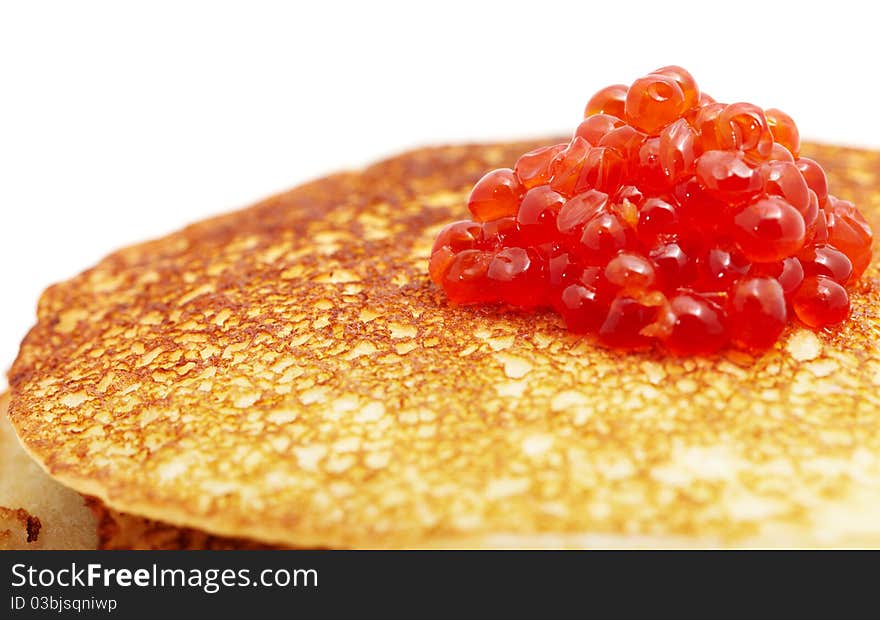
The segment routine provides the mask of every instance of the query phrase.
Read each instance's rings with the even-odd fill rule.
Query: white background
[[[620,1],[602,3],[537,1],[480,3],[188,2],[0,1],[0,266],[0,367],[7,368],[17,353],[18,343],[33,322],[36,299],[49,283],[73,276],[121,245],[166,233],[203,216],[241,206],[315,176],[363,164],[409,147],[434,143],[536,136],[573,130],[591,93],[606,84],[628,81],[664,64],[681,64],[690,70],[708,93],[723,101],[744,100],[790,112],[807,138],[880,148],[880,85],[875,72],[880,48],[871,2],[780,3],[720,0],[689,3]]]

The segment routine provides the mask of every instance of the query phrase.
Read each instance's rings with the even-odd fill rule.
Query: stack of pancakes
[[[487,169],[509,165],[539,142],[430,148],[410,152],[360,171],[329,176],[235,213],[204,221],[164,238],[121,250],[75,278],[49,288],[39,301],[38,318],[9,374],[8,418],[0,428],[0,546],[32,548],[243,548],[880,546],[880,284],[875,263],[852,296],[853,318],[836,330],[818,333],[792,326],[775,348],[757,358],[732,350],[711,358],[671,358],[662,352],[628,353],[608,350],[567,331],[554,313],[518,314],[487,307],[452,308],[427,277],[427,257],[440,227],[465,215],[468,189]],[[833,194],[855,201],[875,229],[880,229],[880,153],[806,144],[801,151],[826,166]]]

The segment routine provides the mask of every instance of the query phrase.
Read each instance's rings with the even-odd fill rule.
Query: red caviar
[[[632,350],[660,342],[674,355],[711,354],[727,344],[758,351],[772,346],[791,319],[815,329],[841,323],[850,313],[848,288],[855,284],[871,260],[872,231],[854,204],[828,194],[828,180],[820,164],[800,155],[800,136],[795,122],[784,112],[747,103],[720,104],[701,91],[687,70],[670,65],[626,85],[612,85],[597,92],[587,104],[584,117],[569,142],[543,147],[522,155],[512,167],[490,171],[475,184],[467,204],[474,219],[450,224],[437,235],[429,266],[430,276],[455,304],[499,303],[526,309],[549,307],[559,312],[571,332],[593,334],[607,346]]]

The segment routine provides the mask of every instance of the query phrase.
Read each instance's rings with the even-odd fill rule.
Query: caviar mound
[[[668,66],[636,80],[629,87],[614,84],[599,91],[588,102],[583,119],[569,142],[542,147],[522,155],[513,167],[491,170],[476,183],[467,202],[472,218],[450,224],[438,234],[430,257],[429,274],[454,304],[502,304],[519,309],[554,308],[572,332],[594,334],[604,345],[633,350],[661,342],[669,352],[683,355],[712,353],[728,345],[757,352],[771,346],[792,319],[815,330],[838,324],[850,316],[849,292],[871,261],[872,230],[855,205],[829,194],[826,173],[816,161],[800,156],[799,130],[787,113],[742,102],[723,105],[700,91],[694,78],[682,67]]]

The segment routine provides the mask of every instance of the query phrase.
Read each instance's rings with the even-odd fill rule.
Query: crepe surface
[[[853,297],[853,318],[840,329],[821,333],[791,328],[774,349],[757,359],[731,350],[711,360],[667,358],[662,352],[619,353],[568,333],[553,313],[517,315],[490,308],[454,308],[428,280],[426,262],[434,236],[445,223],[465,217],[469,186],[487,169],[511,164],[535,143],[424,148],[377,164],[361,172],[338,174],[303,186],[238,212],[201,222],[167,237],[122,250],[71,281],[50,287],[40,300],[37,325],[28,335],[10,374],[11,419],[28,450],[54,477],[118,510],[215,534],[283,545],[345,547],[692,545],[880,545],[880,350],[880,292],[876,262]],[[832,194],[855,201],[876,230],[880,227],[880,153],[806,145],[802,151],[827,167]]]

